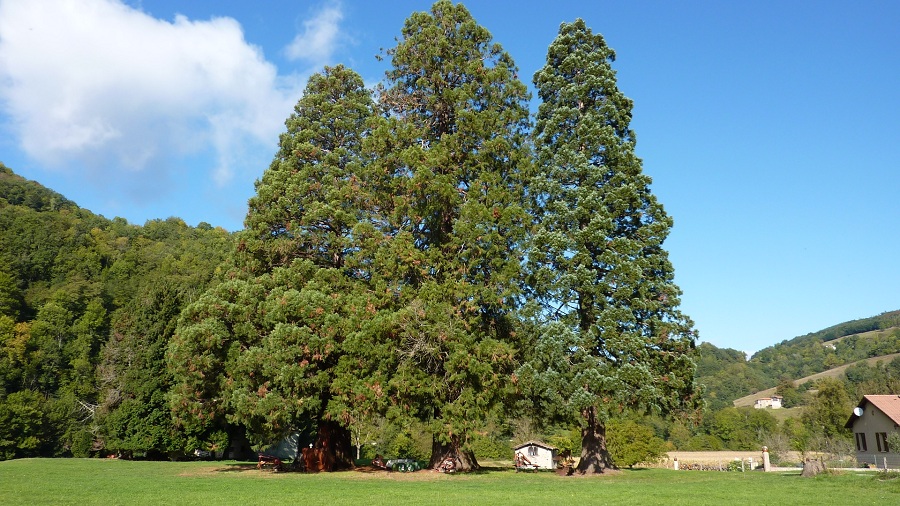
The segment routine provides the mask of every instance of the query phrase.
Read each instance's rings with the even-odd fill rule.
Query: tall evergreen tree
[[[97,433],[106,450],[122,452],[125,456],[143,452],[153,459],[176,454],[185,449],[181,435],[174,426],[166,400],[166,393],[171,383],[171,376],[166,368],[165,352],[188,292],[193,287],[177,286],[177,281],[161,277],[154,283],[149,283],[132,301],[115,315],[111,337],[102,350],[99,368],[101,379],[99,405],[96,411]]]
[[[528,255],[530,284],[541,307],[537,314],[548,322],[536,346],[535,362],[522,369],[532,388],[548,401],[545,407],[564,406],[569,416],[581,416],[583,447],[578,472],[599,473],[614,466],[606,445],[606,424],[614,414],[633,407],[662,413],[691,405],[695,398],[692,355],[695,343],[691,320],[678,310],[680,290],[674,283],[674,270],[662,245],[673,223],[650,190],[651,179],[642,172],[642,162],[635,154],[635,136],[630,127],[632,103],[617,87],[615,73],[611,66],[616,54],[580,20],[563,25],[548,50],[546,65],[535,74],[534,81],[541,102],[535,124],[536,175],[531,184],[535,229]]]
[[[450,457],[462,471],[479,467],[472,452],[466,448],[467,436],[482,423],[487,413],[501,402],[509,385],[515,357],[514,334],[509,312],[516,304],[525,216],[522,201],[522,175],[529,162],[525,139],[529,121],[527,88],[518,79],[514,61],[462,5],[443,0],[434,4],[429,12],[416,12],[407,19],[397,46],[387,51],[392,66],[380,91],[380,104],[385,107],[385,120],[373,133],[372,144],[377,166],[394,193],[387,220],[391,242],[385,246],[397,264],[394,269],[401,309],[398,318],[397,350],[399,362],[390,387],[397,412],[428,422],[434,435],[432,468]]]
[[[362,145],[374,107],[370,91],[365,88],[360,75],[339,64],[311,77],[302,97],[295,106],[295,111],[286,121],[287,131],[281,135],[278,151],[268,170],[256,184],[256,193],[250,200],[238,257],[239,266],[251,274],[270,272],[277,267],[290,265],[295,259],[306,259],[321,267],[343,269],[348,256],[355,247],[354,228],[364,221],[364,194],[361,175],[365,165],[362,158]]]
[[[226,421],[247,426],[251,442],[261,445],[295,430],[314,429],[321,466],[329,470],[352,465],[348,422],[379,391],[366,371],[363,356],[379,348],[366,340],[371,321],[382,303],[369,288],[369,262],[361,258],[360,247],[373,230],[361,147],[375,106],[358,73],[339,65],[312,76],[282,135],[277,155],[257,185],[236,251],[234,278],[206,295],[186,311],[169,355],[178,383],[172,394],[172,403],[184,423],[208,431]]]

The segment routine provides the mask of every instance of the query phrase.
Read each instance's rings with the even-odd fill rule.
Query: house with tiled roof
[[[856,456],[858,464],[868,464],[880,467],[886,467],[896,468],[900,463],[900,448],[890,448],[887,440],[889,435],[894,432],[900,433],[900,395],[865,395],[855,409],[844,427],[851,429],[854,435],[856,447]]]

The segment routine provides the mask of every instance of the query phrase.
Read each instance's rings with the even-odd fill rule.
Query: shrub
[[[386,458],[409,458],[419,460],[429,460],[431,451],[430,437],[426,434],[412,431],[407,429],[396,432],[382,448],[386,448],[387,454],[382,456]]]
[[[75,433],[72,437],[70,450],[73,457],[82,458],[90,457],[90,454],[93,443],[93,436],[88,430],[82,430]]]
[[[501,440],[495,437],[476,435],[469,441],[469,445],[475,454],[477,459],[513,459],[513,451],[508,441]]]
[[[613,421],[607,426],[607,444],[612,458],[616,465],[621,467],[625,466],[631,467],[639,463],[653,463],[659,461],[666,452],[665,442],[660,438],[655,436],[652,428],[637,423],[631,420]]]
[[[558,449],[560,455],[566,454],[567,451],[569,455],[579,455],[581,452],[581,436],[580,429],[576,428],[565,431],[566,430],[561,430],[548,437],[548,443]]]

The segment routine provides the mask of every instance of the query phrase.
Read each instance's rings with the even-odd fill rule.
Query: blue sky
[[[676,221],[667,245],[683,292],[682,309],[694,319],[702,341],[749,352],[847,320],[900,309],[900,198],[900,3],[888,0],[855,2],[797,1],[732,2],[728,1],[519,1],[464,1],[475,17],[514,58],[526,83],[540,66],[561,22],[582,18],[616,50],[619,86],[635,103],[633,126],[646,173],[654,179],[653,191]],[[149,219],[179,216],[193,226],[203,221],[232,230],[240,229],[254,185],[275,154],[277,138],[310,73],[326,64],[345,63],[372,85],[381,79],[388,64],[375,60],[381,49],[391,47],[409,13],[430,8],[428,1],[234,1],[0,0],[0,160],[18,173],[46,185],[96,213],[141,224]]]

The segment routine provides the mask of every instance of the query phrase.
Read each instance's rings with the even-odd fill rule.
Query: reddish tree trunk
[[[353,457],[350,431],[333,421],[322,421],[319,425],[317,437],[314,448],[304,448],[302,452],[305,466],[307,472],[332,471],[353,468]]]
[[[580,461],[574,472],[581,474],[600,474],[615,468],[606,445],[606,429],[604,424],[597,419],[595,407],[591,407],[583,412],[586,419],[586,425],[582,430],[582,449]]]
[[[458,436],[452,436],[449,443],[440,442],[436,437],[433,440],[432,453],[428,468],[438,470],[447,470],[445,461],[449,460],[452,464],[453,471],[463,472],[478,471],[480,467],[473,452],[469,450],[462,450],[460,440]]]

